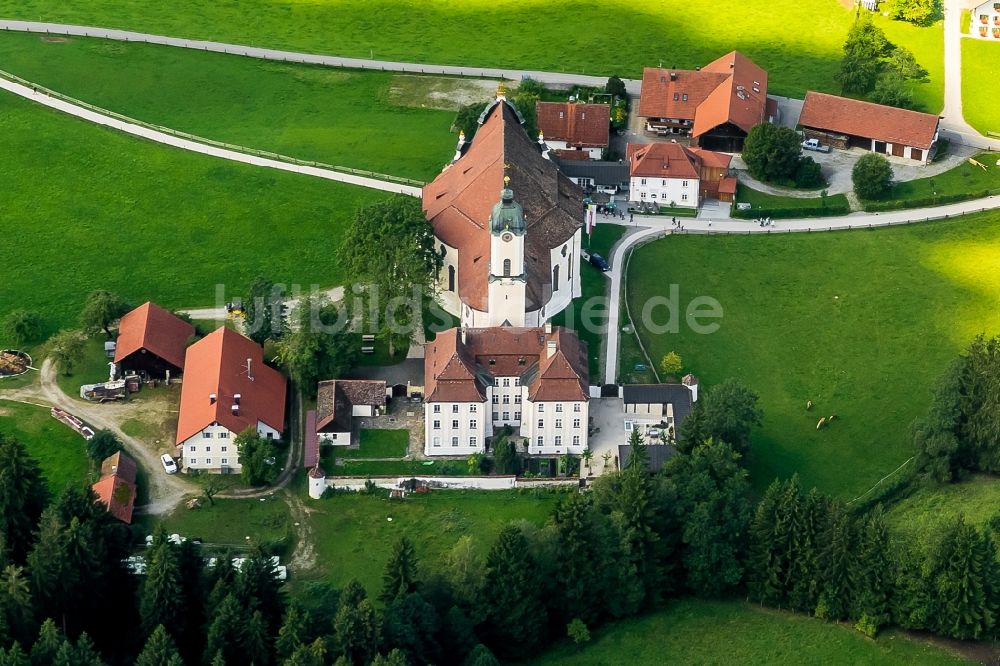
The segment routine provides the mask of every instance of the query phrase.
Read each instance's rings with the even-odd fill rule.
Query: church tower
[[[489,269],[489,303],[490,325],[525,326],[525,295],[526,285],[525,262],[525,249],[526,223],[521,205],[515,201],[513,192],[509,187],[510,177],[505,177],[500,201],[494,205],[490,221],[491,249]]]

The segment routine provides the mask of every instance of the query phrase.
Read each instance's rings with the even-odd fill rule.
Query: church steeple
[[[504,187],[501,191],[501,200],[494,205],[491,217],[490,230],[493,235],[498,235],[507,232],[518,235],[523,235],[526,231],[526,223],[521,205],[515,201],[513,191],[509,188],[510,176],[504,176]]]

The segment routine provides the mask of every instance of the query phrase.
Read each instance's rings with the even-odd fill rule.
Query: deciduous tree
[[[110,327],[132,308],[118,294],[105,290],[98,290],[90,293],[87,297],[82,311],[80,315],[80,322],[84,331],[88,333],[94,333],[100,330],[104,331],[110,341],[113,337]]]
[[[855,193],[862,199],[870,200],[879,198],[889,191],[893,176],[893,169],[885,156],[877,153],[865,153],[855,164],[852,170],[852,180]]]

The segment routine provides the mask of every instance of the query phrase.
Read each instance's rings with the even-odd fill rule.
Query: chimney
[[[554,339],[547,342],[547,358],[554,356],[557,350],[557,343]]]
[[[236,393],[235,395],[234,393],[234,401],[236,405],[240,405],[241,395],[240,393]]]
[[[677,74],[675,71],[671,71],[670,74],[670,80],[672,81],[676,81],[677,79]]]
[[[231,409],[232,415],[237,416],[239,415],[239,405],[234,403],[231,407]]]
[[[215,404],[217,400],[217,396],[215,393],[211,393],[209,397],[210,401],[210,404]]]
[[[544,325],[544,331],[547,335],[552,333],[552,327],[551,320],[547,320]]]
[[[467,330],[464,326],[460,329],[461,333],[461,343],[466,346],[467,340]]]

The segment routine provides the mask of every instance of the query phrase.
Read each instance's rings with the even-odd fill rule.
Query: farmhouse
[[[120,451],[102,461],[100,480],[92,485],[92,489],[97,496],[98,501],[106,506],[109,513],[117,519],[126,524],[131,524],[135,499],[137,494],[136,479],[136,464],[125,452]]]
[[[629,165],[625,160],[609,161],[580,160],[570,159],[553,155],[552,160],[557,164],[559,171],[583,189],[585,193],[597,192],[608,194],[615,194],[629,189]]]
[[[425,345],[425,454],[430,455],[466,455],[485,451],[486,438],[492,436],[495,430],[508,427],[525,440],[529,454],[580,454],[587,447],[588,425],[588,382],[587,345],[571,330],[547,325],[543,327],[525,328],[501,327],[477,329],[450,329]]]
[[[622,386],[621,395],[624,407],[626,433],[638,428],[644,439],[648,471],[655,473],[676,453],[674,444],[680,436],[685,419],[689,416],[697,399],[698,381],[693,375],[686,375],[681,383],[629,385]],[[632,447],[628,444],[618,445],[618,461],[620,470],[627,467],[632,454]]]
[[[767,73],[741,53],[734,51],[697,70],[650,68],[644,69],[638,115],[645,119],[646,132],[662,136],[668,136],[712,150],[727,152],[739,152],[752,126],[771,120],[777,114],[777,106],[767,99]]]
[[[181,391],[180,410],[176,440],[185,470],[203,470],[222,473],[239,472],[241,467],[233,439],[247,428],[254,428],[260,436],[270,439],[280,439],[284,429],[286,389],[286,377],[263,363],[263,348],[230,328],[221,327],[187,349],[185,361],[186,372]]]
[[[594,160],[600,159],[602,151],[609,146],[610,106],[603,104],[536,102],[537,123],[541,136],[547,146],[554,151],[556,155],[574,159],[582,156]]]
[[[579,260],[584,212],[582,191],[566,177],[560,174],[555,164],[542,155],[540,144],[528,137],[522,126],[523,120],[500,88],[496,100],[480,115],[480,127],[470,145],[461,138],[455,160],[433,182],[424,187],[422,199],[425,214],[431,222],[443,262],[439,275],[439,297],[444,309],[459,319],[463,327],[485,327],[502,325],[537,326],[569,305],[581,293]]]
[[[119,375],[134,374],[157,379],[180,375],[184,367],[185,348],[195,334],[195,327],[150,301],[123,316],[120,322],[114,357],[114,362],[118,365]]]
[[[377,416],[386,408],[387,382],[380,380],[327,380],[319,383],[317,395],[316,424],[317,440],[321,443],[346,446],[352,443],[353,422],[355,418]]]
[[[1000,2],[993,0],[987,0],[971,10],[972,21],[970,31],[973,36],[984,39],[996,40],[1000,40]]]
[[[808,91],[799,120],[805,139],[816,138],[821,144],[844,150],[852,148],[858,148],[926,164],[930,162],[936,153],[940,118],[936,115],[924,113],[821,93]]]
[[[735,178],[729,175],[731,156],[706,150],[689,148],[678,143],[628,144],[627,151],[630,177],[629,200],[638,203],[648,203],[671,207],[682,207],[697,208],[703,198],[715,198],[726,201],[732,201],[736,185]]]

